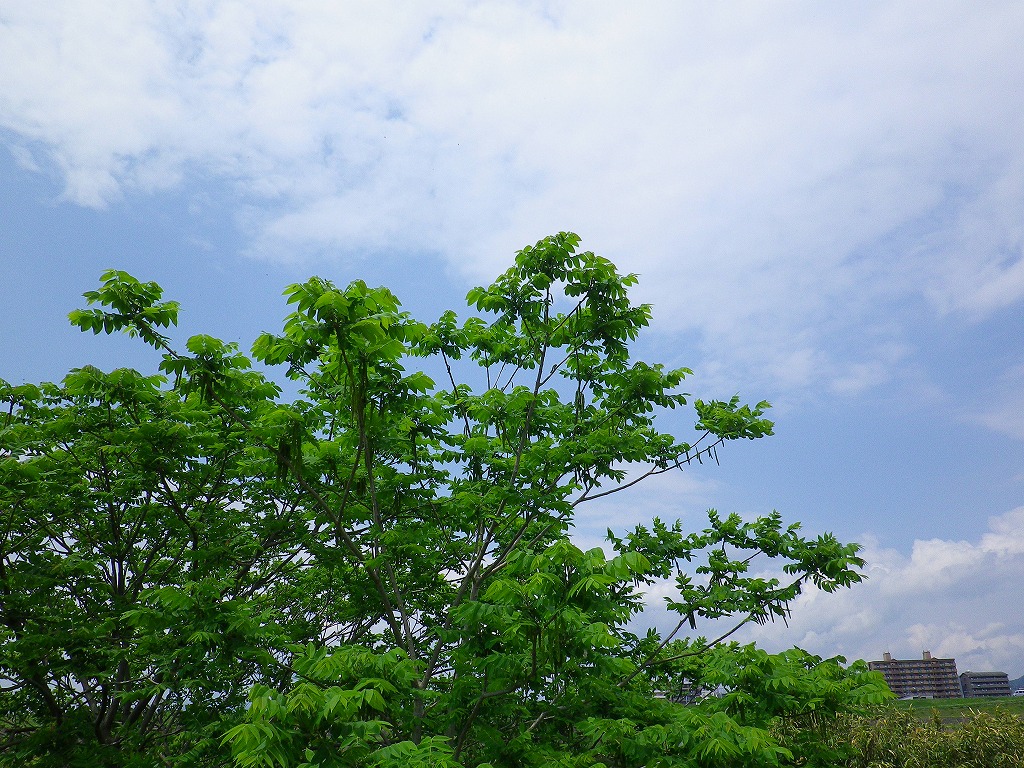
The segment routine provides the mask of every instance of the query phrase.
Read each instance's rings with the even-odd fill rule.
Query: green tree
[[[222,406],[162,386],[165,378],[123,369],[106,374],[90,367],[71,372],[61,385],[2,387],[8,411],[3,422],[0,505],[3,516],[0,568],[0,673],[6,678],[0,703],[8,764],[85,765],[118,764],[124,755],[210,749],[220,736],[209,727],[221,713],[241,710],[249,681],[289,680],[289,673],[271,662],[288,633],[287,594],[304,557],[305,513],[258,479],[260,458],[252,459],[249,433],[238,420],[262,410],[278,390],[254,373],[228,348],[195,338],[188,345],[198,354],[226,354],[232,371],[218,391],[232,403],[230,418]]]
[[[635,281],[564,233],[519,251],[513,268],[467,297],[479,315],[463,320],[450,311],[429,325],[409,317],[391,292],[356,281],[343,289],[317,277],[285,290],[293,309],[279,335],[262,334],[251,348],[260,365],[283,368],[299,394],[289,401],[231,344],[197,335],[179,352],[162,330],[176,323],[178,307],[154,285],[112,270],[71,322],[92,332],[126,331],[162,351],[161,376],[80,368],[58,385],[3,387],[0,609],[1,759],[10,765],[237,765],[241,766],[808,765],[821,758],[778,729],[783,718],[832,715],[880,698],[885,687],[869,672],[797,653],[775,657],[697,634],[699,620],[731,618],[735,626],[779,618],[808,582],[829,591],[860,580],[858,548],[825,535],[809,540],[775,514],[753,521],[710,513],[706,529],[689,532],[661,521],[609,536],[609,552],[575,547],[568,533],[589,502],[709,457],[726,441],[768,436],[767,404],[693,400],[678,390],[688,371],[634,360],[629,347],[650,319],[650,307],[629,302],[628,289]],[[663,578],[677,581],[679,626],[665,636],[630,632],[647,587]],[[682,441],[656,428],[657,412],[688,405],[696,411],[695,439]],[[729,696],[684,706],[664,696],[681,689],[725,688]],[[784,580],[752,573],[754,560],[773,562]]]

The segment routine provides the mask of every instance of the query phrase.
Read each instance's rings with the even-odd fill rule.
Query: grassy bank
[[[992,714],[1005,713],[1024,718],[1024,697],[989,697],[983,698],[933,699],[922,699],[894,702],[891,707],[911,712],[922,719],[931,719],[938,717],[943,723],[949,723],[962,721],[973,713],[987,713]]]

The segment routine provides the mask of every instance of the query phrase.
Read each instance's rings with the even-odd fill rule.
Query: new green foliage
[[[725,441],[772,434],[765,404],[694,400],[696,433],[687,441],[658,430],[657,412],[690,404],[679,388],[689,371],[633,360],[629,345],[649,322],[651,307],[630,303],[628,289],[635,281],[564,233],[520,251],[512,268],[467,298],[479,317],[447,312],[430,324],[411,318],[390,291],[357,281],[342,289],[318,277],[285,290],[292,310],[279,334],[261,334],[252,345],[252,359],[297,381],[299,396],[288,401],[235,345],[196,335],[180,351],[161,330],[176,324],[178,308],[155,285],[112,270],[71,320],[84,330],[131,333],[163,352],[160,376],[82,368],[57,385],[2,386],[0,588],[1,764],[318,766],[745,765],[814,764],[816,752],[776,727],[788,718],[821,719],[883,697],[884,686],[870,672],[795,652],[778,656],[697,636],[698,621],[765,622],[785,615],[788,603],[809,583],[828,591],[859,581],[857,548],[825,535],[809,540],[775,513],[754,522],[712,512],[699,532],[661,521],[609,536],[609,551],[575,547],[568,534],[589,501],[625,491],[648,478],[714,456]],[[668,605],[680,622],[667,636],[630,632],[648,586],[674,578],[680,595]],[[729,695],[682,707],[662,694],[722,687]]]

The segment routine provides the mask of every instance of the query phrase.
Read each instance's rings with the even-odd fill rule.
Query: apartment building
[[[966,671],[959,676],[963,696],[967,698],[984,697],[993,697],[1010,696],[1011,692],[1007,673],[1000,672],[976,672]]]
[[[958,698],[962,696],[955,660],[951,658],[946,659],[933,657],[929,651],[924,651],[921,660],[894,660],[889,652],[884,653],[882,661],[869,661],[869,669],[881,672],[893,693],[901,699],[920,698]]]

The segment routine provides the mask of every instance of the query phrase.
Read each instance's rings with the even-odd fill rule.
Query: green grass
[[[946,699],[922,699],[894,702],[892,706],[899,709],[909,710],[922,719],[931,719],[936,713],[943,722],[954,722],[963,720],[971,711],[988,713],[1005,712],[1024,718],[1024,697],[1012,697],[966,698]]]

